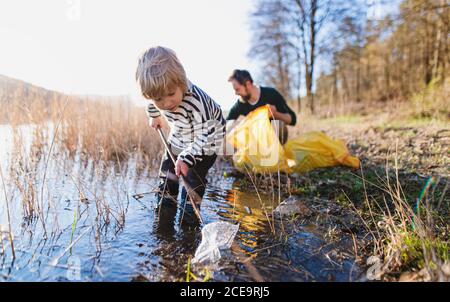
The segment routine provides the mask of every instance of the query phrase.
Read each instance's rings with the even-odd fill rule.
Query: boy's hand
[[[177,159],[175,166],[175,172],[178,177],[179,177],[181,173],[183,176],[187,176],[188,168],[187,164],[182,161],[183,160]]]
[[[162,118],[160,117],[154,117],[156,118],[151,118],[150,121],[150,126],[156,130],[159,128],[162,128],[163,123],[162,122]]]

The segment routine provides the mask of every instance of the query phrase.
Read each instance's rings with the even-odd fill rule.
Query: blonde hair
[[[185,71],[174,51],[168,48],[160,46],[156,46],[145,51],[139,58],[136,74],[136,81],[139,83],[142,95],[146,98],[155,100],[166,95],[169,90],[177,86],[181,89],[183,93],[186,93],[188,89],[188,82]]]

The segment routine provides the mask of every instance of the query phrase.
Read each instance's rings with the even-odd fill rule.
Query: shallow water
[[[33,181],[37,203],[41,209],[34,218],[24,218],[23,197],[18,191],[7,164],[15,170],[19,169],[5,146],[2,150],[2,166],[7,184],[7,194],[10,204],[16,257],[14,261],[5,231],[2,234],[0,280],[13,281],[185,281],[188,258],[193,256],[201,240],[200,228],[193,225],[185,216],[182,220],[182,209],[171,206],[159,206],[156,197],[151,191],[157,183],[152,170],[137,174],[137,159],[132,159],[119,167],[115,165],[100,167],[92,162],[81,161],[79,157],[67,158],[63,154],[52,156],[46,169],[43,163],[45,156],[34,166],[38,176]],[[360,272],[351,260],[333,260],[336,247],[328,244],[324,237],[324,231],[313,224],[302,224],[274,219],[268,215],[278,202],[269,196],[259,196],[250,188],[238,188],[233,177],[222,177],[223,166],[216,165],[210,173],[209,182],[201,209],[203,220],[207,223],[221,220],[241,224],[235,241],[249,258],[266,281],[346,281],[354,279]],[[237,259],[234,253],[225,251],[221,260],[213,267],[192,266],[192,273],[202,279],[209,273],[210,279],[216,281],[252,281],[253,277]],[[1,211],[0,220],[3,231],[7,230],[5,198],[1,189],[0,206]],[[46,179],[41,175],[46,171]],[[21,173],[20,181],[25,181]]]

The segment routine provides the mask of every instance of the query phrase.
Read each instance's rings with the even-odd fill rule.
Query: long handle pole
[[[192,189],[192,188],[187,181],[183,174],[181,174],[182,183],[185,188],[187,192],[187,194],[193,207],[195,213],[202,225],[203,225],[203,220],[201,216],[195,203],[195,200],[201,200],[201,198],[196,191]],[[174,154],[173,154],[161,128],[158,128],[157,130],[162,140],[166,150],[170,157],[174,165],[176,164],[176,160]]]
[[[232,243],[232,250],[237,253],[241,261],[247,269],[253,279],[258,282],[264,282],[264,278],[260,274],[256,268],[249,260],[245,255],[240,247],[236,243]],[[200,214],[196,206],[193,198],[201,198],[191,187],[182,174],[181,173],[181,177],[183,184],[187,191],[189,197],[190,193],[196,197],[190,196],[190,201],[196,214],[200,221],[202,225],[204,224]],[[170,157],[174,164],[174,166],[176,162],[175,157],[171,151],[168,143],[160,127],[157,130]]]

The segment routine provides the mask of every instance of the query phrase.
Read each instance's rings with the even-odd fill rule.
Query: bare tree
[[[285,16],[287,9],[283,0],[264,0],[259,2],[256,10],[252,15],[252,26],[253,32],[252,45],[248,55],[252,59],[257,59],[263,64],[261,70],[262,79],[269,84],[273,85],[278,90],[286,97],[290,99],[292,96],[292,82],[293,84],[291,64],[293,60],[288,39],[287,39]]]
[[[299,103],[301,92],[305,88],[307,105],[313,114],[321,103],[330,104],[350,104],[369,105],[375,102],[391,100],[405,100],[414,94],[435,83],[443,86],[448,76],[448,66],[450,62],[450,52],[448,40],[450,29],[450,3],[446,0],[373,0],[259,0],[257,10],[253,16],[254,40],[251,56],[260,61],[264,77],[267,82],[274,85],[288,97],[296,95]],[[369,17],[367,12],[374,11],[375,4],[382,8],[388,8],[389,13],[383,16]],[[319,71],[319,77],[314,76]]]

